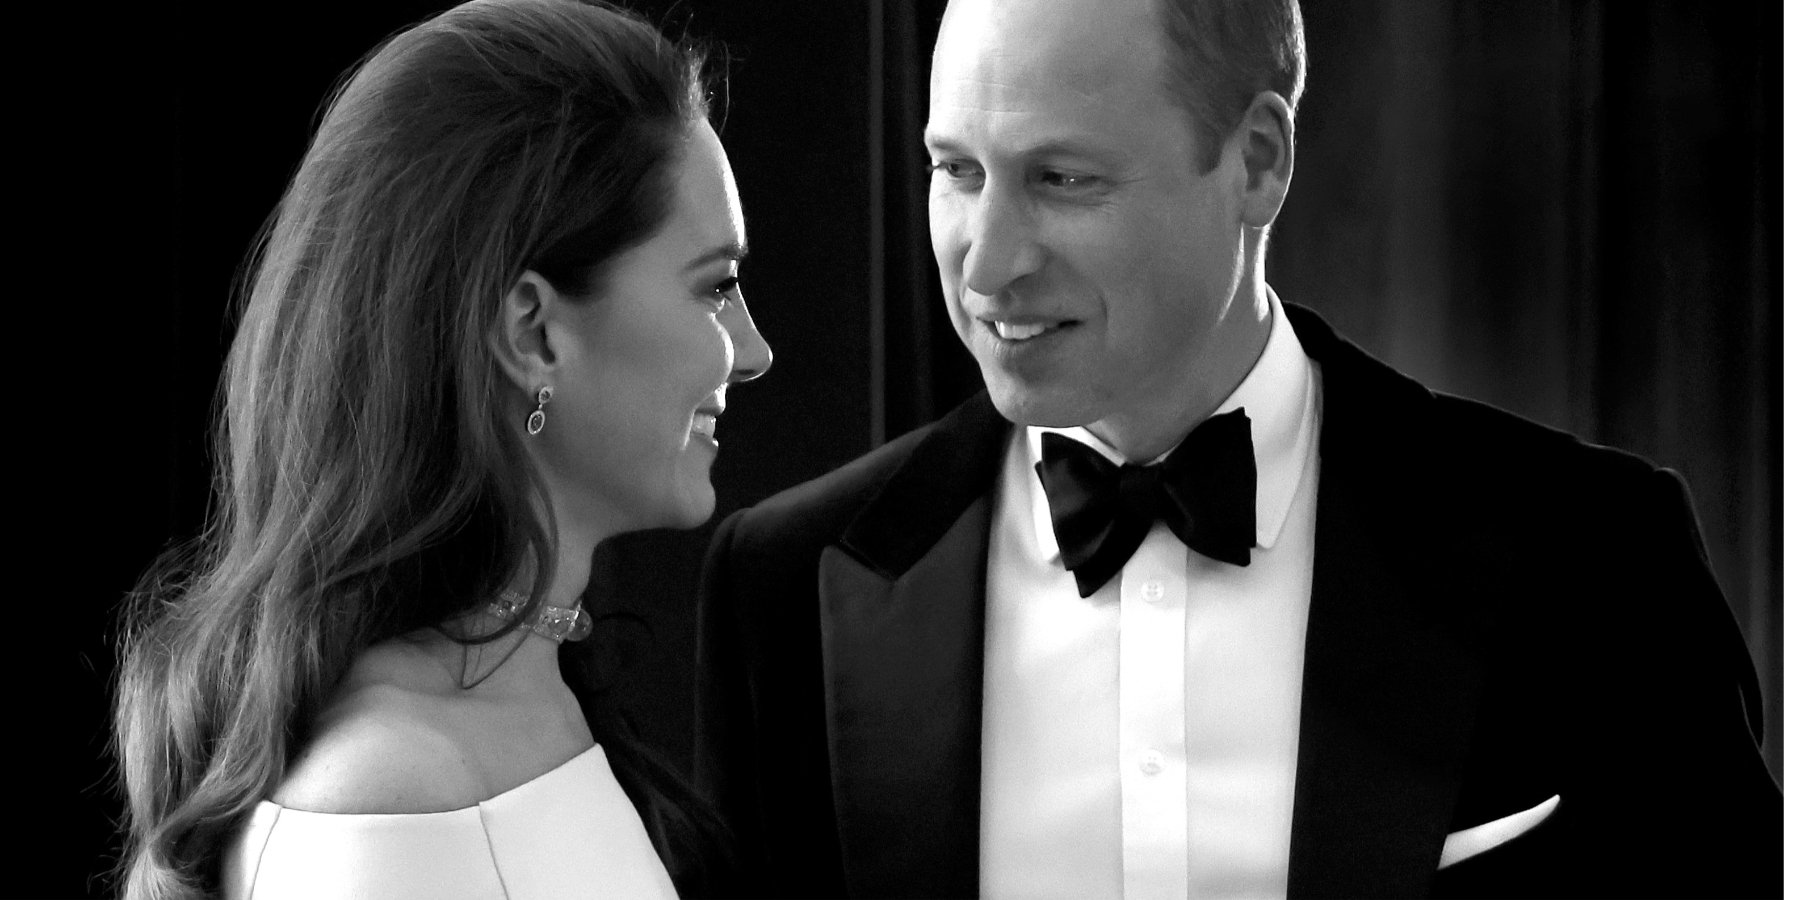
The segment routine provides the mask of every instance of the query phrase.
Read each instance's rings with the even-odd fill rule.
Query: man
[[[740,835],[753,891],[783,896],[968,896],[1025,897],[1774,895],[1779,886],[1779,796],[1759,757],[1755,674],[1703,554],[1683,484],[1671,473],[1471,402],[1435,394],[1376,362],[1263,284],[1262,247],[1294,173],[1294,110],[1305,76],[1299,13],[1290,0],[951,0],[934,53],[926,144],[933,162],[930,220],[950,317],[980,366],[988,389],[939,422],[726,521],[713,543],[701,609],[700,778]]]

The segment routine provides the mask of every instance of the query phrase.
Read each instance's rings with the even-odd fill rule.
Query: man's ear
[[[1294,155],[1294,114],[1287,101],[1273,91],[1263,91],[1253,99],[1240,123],[1236,148],[1241,154],[1245,171],[1243,224],[1262,229],[1272,224],[1284,201],[1292,178]]]
[[[525,395],[533,395],[539,388],[551,383],[557,360],[548,338],[548,323],[553,307],[560,299],[555,288],[538,273],[526,270],[506,294],[501,303],[499,321],[490,333],[491,348],[500,367]]]

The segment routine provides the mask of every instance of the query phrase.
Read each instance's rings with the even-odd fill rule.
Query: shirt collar
[[[1302,475],[1315,421],[1312,410],[1315,405],[1311,366],[1273,289],[1268,290],[1273,323],[1263,352],[1238,387],[1223,400],[1209,416],[1242,407],[1251,420],[1251,433],[1257,470],[1256,545],[1265,551],[1273,546],[1285,522]],[[1095,449],[1116,465],[1124,462],[1124,457],[1084,427],[1058,428],[1027,426],[1026,434],[1032,514],[1040,552],[1045,561],[1054,561],[1058,554],[1047,498],[1034,469],[1042,457],[1041,435],[1054,432]],[[1169,455],[1167,451],[1153,461],[1157,462]]]

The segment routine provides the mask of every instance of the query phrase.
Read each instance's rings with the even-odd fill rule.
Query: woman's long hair
[[[494,596],[523,564],[550,572],[554,536],[538,514],[548,503],[521,444],[520,399],[491,352],[504,295],[528,268],[570,294],[584,294],[607,259],[648,237],[669,211],[672,158],[688,126],[708,115],[698,53],[669,43],[652,25],[606,4],[574,0],[478,0],[452,9],[387,41],[354,70],[332,101],[254,256],[224,379],[216,455],[216,495],[205,534],[146,575],[126,615],[114,726],[129,821],[121,878],[127,898],[183,897],[213,891],[222,845],[249,810],[278,784],[309,723],[356,655],[377,641],[451,619]],[[540,582],[527,616],[543,602]]]

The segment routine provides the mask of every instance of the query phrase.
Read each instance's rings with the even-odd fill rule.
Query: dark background
[[[1781,13],[1777,3],[1415,0],[1303,0],[1312,68],[1298,117],[1298,174],[1272,244],[1268,279],[1285,301],[1313,306],[1366,348],[1434,387],[1472,396],[1678,468],[1691,483],[1715,569],[1748,639],[1765,686],[1766,758],[1781,775]],[[184,2],[60,11],[61,21],[19,20],[14,40],[54,56],[17,87],[20,282],[15,297],[20,510],[15,670],[8,766],[25,787],[26,835],[1,894],[101,897],[115,806],[104,746],[117,600],[164,546],[198,531],[207,498],[209,408],[229,331],[224,309],[238,263],[304,149],[319,103],[341,72],[384,35],[442,7],[442,3],[345,0],[294,6]],[[924,73],[941,1],[802,2],[637,3],[670,27],[725,41],[731,61],[725,143],[737,171],[756,255],[745,270],[746,295],[777,360],[767,378],[734,391],[715,474],[721,515],[835,466],[949,408],[979,383],[943,318],[924,220]],[[625,657],[619,684],[647,738],[683,763],[691,730],[691,599],[708,530],[630,535],[602,548],[589,603],[638,614],[650,628],[594,647]]]

